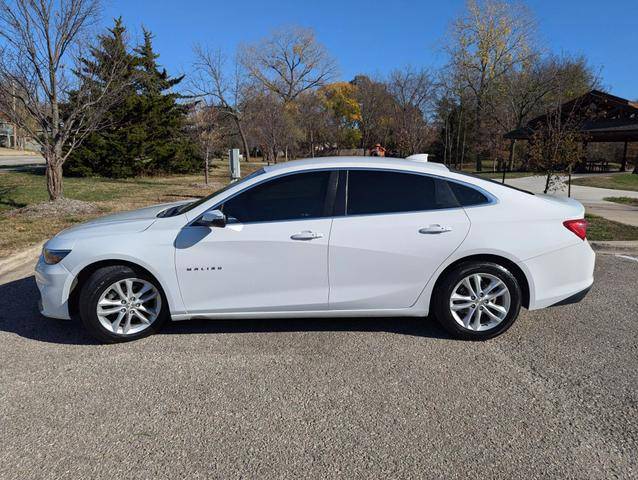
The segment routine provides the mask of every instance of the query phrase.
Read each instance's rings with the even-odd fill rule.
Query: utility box
[[[241,175],[240,168],[240,153],[239,149],[231,149],[228,153],[229,157],[230,177],[231,181],[235,181],[240,179]]]

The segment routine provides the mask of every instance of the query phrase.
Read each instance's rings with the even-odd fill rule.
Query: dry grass
[[[219,163],[212,168],[209,185],[203,185],[203,175],[179,175],[167,177],[150,177],[120,180],[97,178],[67,178],[64,183],[65,197],[79,202],[66,202],[65,208],[59,208],[47,202],[47,196],[45,182],[41,169],[35,169],[24,172],[0,172],[0,258],[51,237],[63,229],[98,216],[113,212],[131,210],[154,204],[172,202],[190,198],[197,199],[228,184],[228,170],[225,164]],[[253,163],[241,165],[243,175],[248,174],[263,165]]]
[[[571,184],[593,187],[613,189],[619,190],[638,191],[638,174],[626,173],[625,174],[621,174],[606,176],[595,176],[573,179]]]

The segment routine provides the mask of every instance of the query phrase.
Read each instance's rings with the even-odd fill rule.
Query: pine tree
[[[119,81],[122,93],[120,103],[109,112],[107,127],[89,136],[66,163],[66,174],[82,176],[97,175],[112,177],[129,177],[138,175],[193,171],[198,168],[200,162],[192,142],[186,132],[186,120],[189,106],[178,103],[180,96],[171,90],[182,81],[183,77],[171,78],[157,63],[158,56],[153,50],[151,33],[144,29],[144,42],[130,52],[127,45],[126,30],[120,17],[106,35],[99,36],[98,47],[92,50],[90,58],[83,60],[82,71],[87,72],[104,72],[117,62],[124,65]]]
[[[182,97],[172,90],[183,80],[183,76],[172,78],[168,75],[165,69],[161,69],[157,62],[159,56],[153,49],[152,43],[153,35],[144,29],[144,42],[134,50],[137,57],[137,76],[139,89],[138,104],[140,118],[144,120],[139,124],[140,134],[145,137],[145,141],[141,146],[139,153],[143,166],[151,172],[186,172],[198,168],[199,160],[195,154],[194,146],[185,130],[189,105],[178,102]]]
[[[117,80],[120,92],[120,101],[107,115],[105,128],[90,135],[65,163],[65,174],[80,176],[99,175],[121,177],[133,175],[132,161],[128,154],[126,132],[130,120],[129,113],[136,94],[134,78],[136,74],[136,59],[128,52],[126,35],[126,31],[121,18],[117,18],[108,33],[98,36],[98,46],[90,50],[90,58],[83,58],[81,71],[77,73],[82,81],[89,82],[106,78],[106,72],[115,66],[119,66],[120,76]]]

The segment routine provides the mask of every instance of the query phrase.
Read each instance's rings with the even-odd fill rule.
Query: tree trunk
[[[624,142],[624,147],[623,156],[620,169],[621,172],[625,172],[626,170],[627,157],[628,149],[628,142]]]
[[[313,131],[311,129],[310,134],[310,147],[311,157],[314,158],[315,156],[314,137]]]
[[[475,116],[475,120],[476,130],[475,135],[476,141],[474,146],[476,150],[475,153],[475,164],[477,173],[482,171],[482,161],[480,151],[480,137],[482,129],[481,126],[481,118],[482,102],[480,98],[477,101]]]
[[[458,170],[459,166],[459,146],[461,134],[461,127],[463,115],[463,108],[461,103],[461,105],[459,115],[459,119],[457,129],[456,142],[456,146],[454,154],[454,160],[455,166]]]
[[[239,135],[240,135],[244,151],[244,157],[246,162],[250,161],[250,156],[249,149],[246,136],[241,123],[239,119],[237,117],[233,117],[235,121]]]
[[[63,197],[62,166],[57,158],[56,159],[49,157],[46,164],[46,174],[47,190],[51,201],[57,200]]]
[[[508,166],[508,170],[511,171],[513,170],[513,165],[514,155],[515,149],[516,139],[512,139],[510,145],[509,151]]]
[[[205,184],[208,185],[209,183],[209,149],[207,146],[205,156],[205,169],[204,173],[205,179]]]
[[[545,186],[545,188],[543,193],[546,195],[549,189],[549,186],[552,173],[551,171],[548,171],[547,174]]]

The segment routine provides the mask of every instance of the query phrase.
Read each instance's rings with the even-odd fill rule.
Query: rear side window
[[[431,210],[458,207],[458,203],[454,197],[447,182],[433,177],[422,175],[398,172],[363,170],[352,170],[348,172],[347,205],[346,210],[348,215],[377,214]]]
[[[330,176],[330,171],[321,171],[288,175],[257,185],[225,202],[223,206],[223,211],[231,222],[247,223],[305,219],[325,216],[326,204],[326,197]]]
[[[471,187],[453,182],[448,182],[450,187],[459,203],[462,206],[471,206],[489,203],[489,199],[481,192]]]

